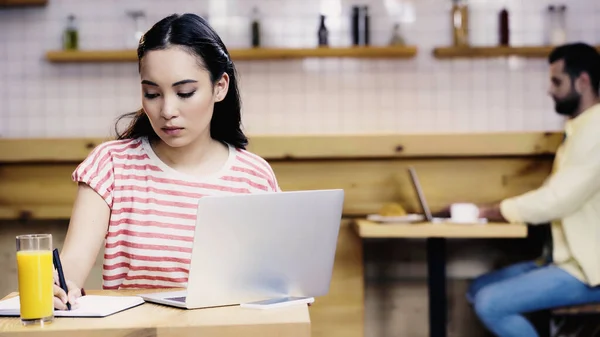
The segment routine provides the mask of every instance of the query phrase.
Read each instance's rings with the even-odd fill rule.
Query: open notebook
[[[55,317],[105,317],[124,310],[143,304],[144,300],[140,297],[136,296],[106,296],[86,295],[78,299],[78,309],[69,310],[54,310]],[[6,300],[0,301],[0,316],[20,316],[20,307],[19,296],[14,297]]]

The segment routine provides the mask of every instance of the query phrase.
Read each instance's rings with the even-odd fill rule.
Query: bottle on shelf
[[[499,16],[499,44],[502,46],[509,46],[510,42],[509,18],[509,16],[508,9],[504,8],[500,11]]]
[[[135,49],[139,43],[145,31],[144,27],[146,26],[146,15],[144,11],[140,10],[130,10],[125,13],[133,20],[134,28],[133,34],[127,36],[126,44],[128,48]]]
[[[254,7],[252,11],[251,32],[251,41],[252,47],[256,48],[260,47],[261,42],[260,35],[260,23],[259,12],[257,7]]]
[[[325,15],[320,14],[320,23],[318,31],[318,45],[322,47],[327,46],[329,45],[328,38],[329,33],[325,24],[325,19],[326,19]]]
[[[466,3],[461,0],[453,0],[453,4],[451,13],[451,17],[453,36],[453,40],[454,46],[460,47],[464,47],[469,45],[468,25],[468,7]]]
[[[362,19],[363,25],[363,33],[364,45],[367,46],[370,44],[370,20],[368,12],[368,6],[364,6],[363,9]]]
[[[565,18],[566,6],[562,5],[558,6],[550,5],[548,8],[548,21],[549,28],[548,30],[549,34],[548,41],[550,45],[560,45],[566,43],[567,39]]]
[[[395,23],[393,27],[392,34],[389,44],[392,46],[402,46],[406,45],[405,39],[404,38],[400,30],[400,25],[399,23]]]
[[[355,47],[356,46],[360,45],[361,41],[360,37],[361,33],[360,26],[360,7],[358,6],[352,6],[351,23],[352,43]]]
[[[351,22],[352,44],[355,46],[365,46],[369,44],[369,23],[368,6],[353,6],[352,9]]]
[[[79,48],[78,41],[78,32],[76,20],[75,16],[72,14],[70,14],[67,19],[68,22],[63,34],[63,49],[68,50],[76,50]]]

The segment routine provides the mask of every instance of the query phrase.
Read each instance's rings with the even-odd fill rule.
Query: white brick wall
[[[229,48],[249,46],[248,30],[250,9],[254,5],[259,6],[263,19],[263,43],[269,46],[315,46],[319,11],[324,9],[333,14],[328,20],[331,45],[347,45],[350,40],[348,29],[350,5],[359,3],[368,4],[372,15],[372,44],[387,44],[395,19],[394,4],[402,4],[413,11],[406,12],[403,30],[409,43],[419,46],[418,57],[410,60],[313,59],[281,61],[245,61],[236,63],[240,74],[246,128],[249,134],[416,132],[469,132],[555,130],[561,127],[561,119],[554,114],[552,101],[546,96],[547,66],[544,59],[435,60],[431,55],[432,47],[450,44],[449,0],[161,0],[50,0],[47,7],[0,10],[0,136],[5,137],[55,137],[106,136],[112,132],[114,119],[121,113],[136,110],[140,104],[139,80],[135,63],[117,64],[51,64],[44,60],[45,50],[60,48],[61,33],[69,13],[76,14],[80,29],[80,48],[85,49],[122,49],[133,32],[133,21],[124,13],[128,9],[146,10],[149,25],[172,12],[206,14]],[[497,11],[505,4],[511,12],[512,44],[541,45],[544,41],[544,11],[550,0],[470,0],[471,40],[476,45],[494,45],[497,40]],[[567,0],[569,39],[600,44],[600,0]]]

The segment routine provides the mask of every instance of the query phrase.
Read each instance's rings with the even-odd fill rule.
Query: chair
[[[556,308],[551,311],[551,337],[595,337],[600,336],[600,303],[595,304],[589,304]]]

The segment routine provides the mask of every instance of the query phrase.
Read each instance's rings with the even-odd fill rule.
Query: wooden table
[[[78,336],[95,337],[109,336],[114,337],[128,336],[143,337],[185,337],[189,336],[218,337],[256,336],[265,337],[285,336],[294,337],[310,337],[310,319],[307,305],[301,305],[290,307],[264,310],[252,309],[246,309],[234,306],[205,309],[186,310],[148,303],[139,306],[104,318],[67,318],[57,317],[52,324],[42,327],[28,327],[22,326],[18,317],[0,317],[0,335],[7,337],[17,336],[24,337],[34,336],[47,337],[74,337]],[[102,295],[133,295],[140,294],[144,290],[128,291],[88,291],[89,294]],[[17,295],[13,293],[6,297]]]
[[[523,224],[493,223],[479,224],[430,223],[430,222],[407,224],[382,224],[360,219],[354,222],[355,229],[360,237],[364,239],[399,238],[427,238],[428,285],[429,305],[429,325],[430,337],[445,337],[447,333],[447,304],[446,281],[446,238],[525,238],[527,234],[527,226]]]

